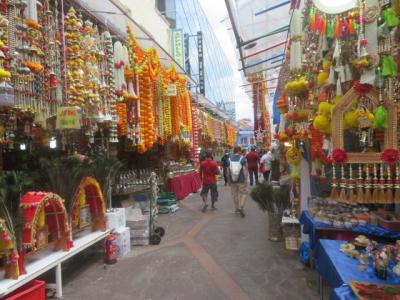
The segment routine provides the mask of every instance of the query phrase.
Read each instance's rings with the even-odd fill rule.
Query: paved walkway
[[[165,227],[167,233],[160,246],[135,247],[129,256],[123,258],[115,265],[104,268],[101,258],[101,251],[79,258],[75,267],[68,266],[64,272],[64,299],[73,300],[83,299],[110,300],[154,299],[152,300],[187,299],[193,300],[202,299],[280,299],[284,300],[299,299],[319,299],[316,289],[316,274],[298,262],[297,254],[286,250],[283,243],[270,242],[267,238],[267,215],[261,212],[250,198],[246,205],[246,218],[242,219],[234,213],[229,187],[219,186],[220,198],[217,211],[209,211],[205,214],[200,212],[202,205],[198,195],[193,195],[181,202],[181,210],[171,215],[160,216],[159,224]]]

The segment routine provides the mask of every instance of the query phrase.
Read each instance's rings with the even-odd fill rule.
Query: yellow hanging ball
[[[317,77],[318,86],[321,87],[325,85],[329,77],[329,73],[325,71],[323,71],[319,73]]]
[[[374,121],[375,117],[373,113],[369,112],[368,115],[368,119],[372,124]]]
[[[321,131],[321,132],[325,132],[325,130],[329,127],[330,123],[327,117],[323,115],[319,115],[314,118],[314,120],[313,125],[315,129]]]
[[[345,112],[344,119],[344,126],[346,129],[349,128],[354,128],[358,126],[358,117],[356,112],[354,111],[350,111],[346,113]]]
[[[333,106],[329,103],[324,101],[325,102],[320,102],[318,108],[320,114],[326,116],[326,117],[330,117],[332,109]]]
[[[324,60],[323,63],[323,69],[325,70],[329,70],[332,63],[332,62],[328,60]]]

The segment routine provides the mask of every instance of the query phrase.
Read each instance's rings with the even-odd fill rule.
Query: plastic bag
[[[308,265],[310,262],[310,246],[309,242],[305,241],[303,241],[300,246],[299,255],[299,259],[303,264]]]

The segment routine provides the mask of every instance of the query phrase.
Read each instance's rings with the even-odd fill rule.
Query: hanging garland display
[[[398,27],[399,17],[391,1],[377,1],[359,0],[354,7],[344,12],[336,14],[320,11],[311,1],[307,1],[303,10],[294,10],[290,33],[289,54],[286,65],[281,70],[279,78],[279,90],[280,98],[277,102],[278,109],[281,114],[281,124],[276,137],[283,141],[295,140],[292,145],[310,141],[311,174],[322,180],[327,179],[326,168],[332,169],[332,186],[331,199],[354,205],[358,203],[396,203],[400,197],[396,197],[398,184],[398,117],[399,85],[398,62],[399,50],[395,45],[399,43]],[[256,126],[260,126],[258,105],[255,114]],[[253,103],[257,100],[253,94]],[[358,180],[352,177],[357,174]]]
[[[67,55],[66,60],[67,72],[66,76],[67,84],[67,103],[74,106],[85,107],[85,98],[83,97],[84,81],[84,66],[85,62],[82,58],[84,55],[81,45],[83,38],[82,32],[83,28],[83,22],[81,17],[77,15],[75,9],[71,7],[65,18],[65,23],[66,55]]]

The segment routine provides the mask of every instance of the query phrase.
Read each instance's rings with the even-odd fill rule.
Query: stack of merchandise
[[[174,194],[172,193],[164,192],[160,192],[158,199],[157,198],[158,211],[160,214],[164,214],[173,213],[179,210],[179,206],[176,203],[176,199]]]
[[[113,208],[106,212],[107,225],[107,229],[111,230],[111,231],[116,237],[117,253],[117,257],[122,257],[127,255],[131,251],[130,234],[130,229],[126,225],[126,214],[124,208]]]
[[[127,225],[130,230],[130,237],[132,246],[145,245],[149,245],[149,230],[150,226],[149,221],[149,215],[143,215],[141,208],[126,208],[126,215]]]

